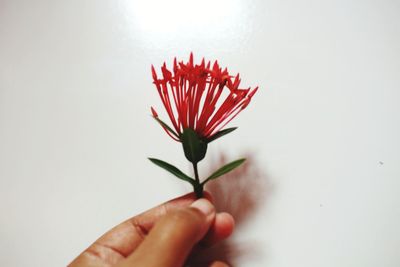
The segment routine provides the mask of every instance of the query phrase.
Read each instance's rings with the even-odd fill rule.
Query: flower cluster
[[[168,171],[177,177],[191,184],[197,197],[202,197],[204,185],[209,181],[217,178],[241,165],[246,159],[235,160],[218,169],[206,179],[201,182],[198,172],[197,164],[205,157],[209,143],[233,131],[236,127],[222,129],[249,104],[258,87],[245,89],[239,88],[241,81],[239,75],[231,76],[226,68],[222,69],[216,60],[211,67],[211,62],[203,59],[200,64],[195,64],[191,53],[188,63],[174,61],[172,72],[168,69],[165,62],[161,68],[162,78],[158,77],[155,69],[152,65],[152,72],[153,80],[173,127],[171,127],[160,119],[155,109],[151,108],[153,116],[172,139],[182,143],[185,156],[193,165],[195,178],[191,178],[174,166],[164,161],[153,158],[149,158],[152,162]]]
[[[195,131],[199,137],[205,140],[212,140],[214,135],[218,133],[221,129],[244,109],[249,103],[252,97],[256,92],[258,87],[251,90],[251,88],[243,89],[239,88],[240,80],[239,73],[235,76],[230,76],[226,67],[223,71],[216,60],[212,66],[210,60],[206,63],[204,58],[200,64],[195,65],[193,61],[193,54],[191,54],[188,63],[178,62],[175,57],[172,73],[167,67],[165,63],[161,68],[162,78],[158,77],[155,69],[152,65],[152,72],[153,80],[169,118],[173,126],[174,130],[162,125],[166,132],[176,141],[181,141],[181,136],[184,129],[189,128]],[[151,107],[153,117],[158,118],[158,113]]]

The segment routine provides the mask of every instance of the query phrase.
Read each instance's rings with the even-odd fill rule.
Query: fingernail
[[[206,199],[202,198],[197,200],[191,204],[191,207],[198,209],[201,212],[206,216],[208,217],[214,214],[215,210],[214,206],[211,203],[211,202]]]

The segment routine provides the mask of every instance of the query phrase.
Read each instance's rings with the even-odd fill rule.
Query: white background
[[[186,185],[150,163],[145,157],[152,156],[167,160],[188,171],[189,167],[178,144],[169,139],[150,116],[150,106],[155,106],[161,117],[167,118],[151,81],[150,64],[161,65],[165,59],[169,65],[174,56],[186,60],[192,50],[197,58],[217,59],[233,73],[241,72],[243,86],[261,86],[253,102],[230,126],[240,126],[237,131],[210,146],[208,158],[202,165],[203,175],[221,153],[229,160],[251,154],[251,172],[224,180],[229,189],[225,196],[230,199],[239,196],[245,213],[233,238],[232,260],[239,266],[291,267],[295,266],[400,267],[400,48],[400,1],[277,1],[227,1],[174,1],[84,0],[58,1],[0,0],[0,266],[63,266],[105,231],[126,218],[191,190]],[[237,202],[228,202],[238,210]],[[235,182],[243,189],[235,189]]]

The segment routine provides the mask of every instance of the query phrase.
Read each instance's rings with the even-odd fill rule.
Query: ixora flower
[[[161,68],[162,77],[158,77],[155,69],[152,65],[153,82],[156,87],[165,109],[171,122],[172,127],[161,120],[153,107],[151,109],[153,116],[169,136],[174,140],[182,143],[185,156],[193,165],[195,178],[191,178],[175,167],[159,159],[149,158],[152,162],[191,184],[197,197],[202,197],[204,185],[210,180],[215,179],[237,167],[246,160],[240,159],[227,164],[219,169],[201,183],[198,173],[197,165],[206,155],[208,144],[213,141],[233,131],[236,127],[223,129],[226,125],[243,110],[247,107],[258,88],[239,89],[240,81],[239,74],[233,76],[229,75],[228,70],[221,68],[216,60],[211,67],[211,62],[203,59],[200,64],[195,64],[191,53],[188,63],[174,61],[172,71],[168,70],[165,62]]]

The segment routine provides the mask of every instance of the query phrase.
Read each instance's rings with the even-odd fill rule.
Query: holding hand
[[[103,267],[107,266],[122,267],[138,266],[143,267],[177,267],[186,266],[217,267],[228,266],[220,261],[199,265],[200,263],[193,260],[195,254],[201,250],[225,239],[233,233],[234,221],[231,215],[227,213],[216,213],[210,194],[206,193],[204,198],[196,200],[193,193],[167,202],[125,221],[112,229],[101,237],[74,260],[69,267],[85,267],[90,266]]]

